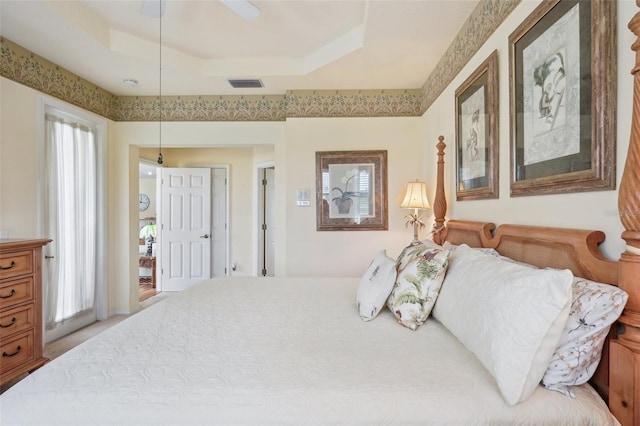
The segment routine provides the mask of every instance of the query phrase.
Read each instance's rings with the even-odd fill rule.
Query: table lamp
[[[418,238],[418,227],[422,228],[425,227],[425,223],[418,217],[418,210],[425,210],[430,208],[426,192],[426,184],[423,182],[416,181],[414,182],[408,182],[403,201],[400,206],[402,208],[414,209],[414,213],[409,215],[405,226],[413,225],[414,234],[414,238],[411,245],[415,245],[420,244],[420,240]]]

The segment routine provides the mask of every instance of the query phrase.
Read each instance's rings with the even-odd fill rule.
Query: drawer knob
[[[0,295],[1,300],[2,299],[6,299],[11,297],[15,295],[16,294],[16,290],[14,289],[12,289],[10,293],[8,295],[4,296],[5,295]]]
[[[6,270],[11,269],[16,266],[16,265],[15,261],[11,261],[10,265],[8,266],[0,266],[0,270]]]
[[[6,324],[0,324],[0,328],[7,328],[13,326],[17,321],[16,317],[13,317],[10,323],[5,325]]]
[[[8,354],[7,352],[3,352],[2,356],[5,357],[12,357],[18,354],[21,350],[21,346],[19,345],[14,353]]]

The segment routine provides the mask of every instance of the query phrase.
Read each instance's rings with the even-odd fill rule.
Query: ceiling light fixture
[[[131,78],[127,78],[123,79],[123,84],[130,87],[136,86],[138,84],[138,80]]]
[[[162,146],[162,127],[163,111],[162,88],[162,14],[160,14],[159,19],[159,152],[157,161],[158,165],[163,165]],[[158,9],[162,11],[162,0],[158,0]]]

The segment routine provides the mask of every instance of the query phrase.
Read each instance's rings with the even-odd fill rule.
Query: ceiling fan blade
[[[247,0],[220,0],[223,4],[232,10],[245,20],[252,21],[256,20],[260,16],[261,12],[260,9]]]
[[[142,5],[141,12],[142,15],[152,18],[161,18],[164,14],[166,7],[166,0],[144,0]]]

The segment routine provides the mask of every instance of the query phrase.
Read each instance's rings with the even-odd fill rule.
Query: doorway
[[[139,199],[138,232],[137,238],[138,242],[138,278],[139,300],[141,302],[157,294],[156,241],[157,237],[156,214],[156,186],[157,164],[144,160],[139,160]]]
[[[275,204],[274,200],[275,196],[275,167],[271,165],[258,168],[258,196],[259,216],[258,243],[259,251],[258,256],[259,266],[258,271],[261,276],[275,276]]]
[[[55,101],[45,99],[42,103],[44,136],[43,224],[44,234],[53,240],[44,250],[45,261],[43,265],[44,296],[45,344],[101,319],[106,318],[105,289],[105,269],[106,247],[105,243],[106,205],[105,173],[106,151],[106,125],[105,120]]]

